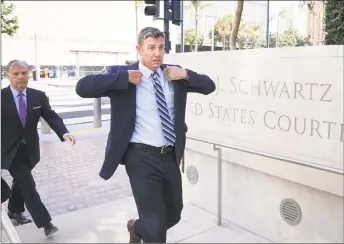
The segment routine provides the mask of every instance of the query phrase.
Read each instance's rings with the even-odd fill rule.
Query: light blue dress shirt
[[[18,114],[19,116],[19,99],[18,95],[20,92],[15,89],[11,86],[10,87],[11,91],[13,96],[13,98],[15,102]],[[24,94],[23,98],[26,105],[27,105],[27,99],[26,92],[26,88],[21,92]]]
[[[132,137],[131,142],[141,143],[157,147],[160,147],[166,145],[166,143],[162,128],[161,121],[158,110],[154,87],[153,81],[151,75],[153,71],[146,67],[139,61],[139,70],[142,74],[142,78],[140,83],[136,87],[136,116],[135,129]],[[174,107],[174,95],[173,84],[165,78],[163,71],[159,68],[157,71],[160,77],[159,80],[163,89],[170,116],[173,123],[175,114]]]

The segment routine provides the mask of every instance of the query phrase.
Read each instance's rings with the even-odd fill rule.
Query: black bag
[[[10,196],[11,190],[10,188],[4,179],[1,176],[1,203],[2,203],[8,200]]]

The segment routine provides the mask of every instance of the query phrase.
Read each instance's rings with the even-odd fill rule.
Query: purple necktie
[[[21,122],[23,126],[24,127],[25,127],[27,115],[27,108],[23,98],[24,96],[24,94],[23,93],[19,93],[18,96],[19,100],[18,104],[19,102],[19,115]]]

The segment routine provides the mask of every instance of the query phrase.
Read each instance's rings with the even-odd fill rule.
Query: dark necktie
[[[174,145],[176,139],[174,129],[174,127],[170,116],[165,98],[162,87],[159,80],[159,74],[155,71],[156,72],[152,73],[152,78],[154,82],[154,86],[159,115],[161,119],[162,128],[163,130],[164,136],[168,145]]]
[[[21,122],[23,126],[24,127],[25,127],[27,116],[27,109],[26,105],[24,101],[24,95],[23,93],[20,93],[16,96],[18,96],[19,112],[19,115]]]

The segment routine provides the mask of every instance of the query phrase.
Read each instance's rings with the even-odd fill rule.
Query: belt
[[[141,150],[150,151],[154,153],[158,153],[163,154],[169,153],[174,151],[174,146],[168,145],[166,145],[161,147],[157,147],[144,144],[140,143],[129,143],[129,148],[133,148]]]

